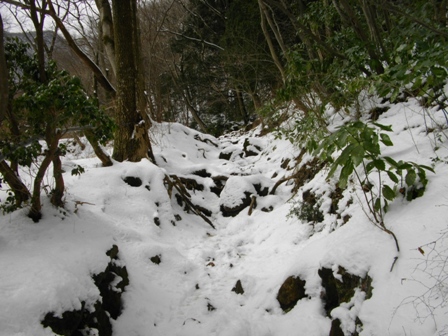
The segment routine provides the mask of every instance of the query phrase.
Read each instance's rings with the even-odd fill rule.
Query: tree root
[[[182,182],[178,176],[174,175],[168,176],[170,175],[165,175],[164,181],[167,187],[168,194],[171,200],[173,192],[173,187],[177,192],[178,194],[185,203],[187,205],[188,209],[200,217],[208,224],[214,229],[216,229],[212,222],[205,216],[203,212],[199,207],[194,205],[191,201],[191,196]]]

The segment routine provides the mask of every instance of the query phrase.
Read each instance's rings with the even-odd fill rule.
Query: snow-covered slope
[[[448,335],[447,279],[448,237],[448,151],[446,137],[441,133],[426,134],[435,125],[415,102],[393,105],[378,121],[394,128],[391,138],[395,145],[384,149],[384,153],[398,160],[407,160],[434,166],[436,174],[428,173],[429,183],[424,196],[410,202],[403,199],[395,200],[385,218],[387,227],[394,231],[401,245],[398,255],[392,237],[370,223],[363,210],[361,192],[352,185],[340,195],[337,208],[330,211],[336,179],[326,180],[327,169],[323,169],[294,192],[293,180],[278,184],[274,194],[269,194],[278,180],[292,175],[299,149],[273,135],[259,136],[259,129],[244,134],[236,133],[217,139],[176,124],[157,124],[152,131],[158,167],[148,161],[116,163],[111,168],[100,167],[99,161],[77,148],[64,162],[67,167],[79,164],[87,171],[79,177],[66,172],[66,209],[53,209],[45,197],[44,218],[36,225],[26,216],[27,209],[0,216],[0,335],[54,335],[50,328],[43,328],[40,322],[49,311],[58,314],[96,302],[101,297],[90,276],[104,270],[108,262],[105,252],[114,244],[120,248],[119,255],[129,274],[130,283],[123,295],[124,311],[113,324],[114,335],[207,336],[329,335],[332,319],[338,318],[347,335],[355,330],[357,320],[359,335],[414,335],[425,336]],[[325,309],[325,292],[319,270],[323,268],[332,269],[337,279],[339,267],[356,276],[371,278],[372,296],[358,288],[348,302],[343,302],[327,316]],[[305,296],[286,314],[277,300],[279,289],[290,275],[305,280]],[[318,197],[323,218],[317,223],[303,223],[291,210],[303,201],[303,191],[311,191]],[[205,214],[215,229],[192,211],[185,211],[186,204],[165,176],[170,176],[171,183],[177,178],[187,187],[191,202]],[[235,216],[223,216],[222,209],[241,206],[245,197],[250,204]],[[140,178],[142,185],[134,188],[123,181],[128,176]],[[443,111],[431,110],[436,122],[446,126]],[[245,293],[237,294],[233,289],[239,279]],[[300,167],[311,159],[305,155],[298,163]],[[159,255],[159,264],[150,260]],[[392,263],[397,255],[398,259],[391,272]],[[256,207],[252,200],[251,195],[256,195]]]

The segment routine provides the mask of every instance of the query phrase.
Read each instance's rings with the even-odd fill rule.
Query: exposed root
[[[167,187],[168,194],[171,200],[173,188],[175,189],[180,197],[185,203],[187,205],[188,209],[200,217],[206,222],[214,229],[216,229],[212,222],[206,217],[200,207],[194,205],[191,201],[191,196],[182,182],[179,177],[175,175],[170,176],[166,174],[164,181]]]

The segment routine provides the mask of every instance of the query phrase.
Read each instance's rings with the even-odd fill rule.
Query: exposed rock
[[[371,285],[372,280],[367,274],[364,278],[348,273],[343,267],[339,267],[338,272],[342,277],[342,281],[341,281],[335,277],[332,269],[327,268],[323,268],[318,271],[318,273],[322,280],[322,285],[325,291],[323,298],[325,302],[324,308],[328,316],[330,316],[331,311],[343,302],[349,302],[353,296],[357,287],[366,293],[366,299],[371,298],[373,288]]]
[[[228,179],[228,178],[229,177],[220,175],[221,176],[213,176],[212,178],[214,182],[214,186],[210,187],[210,191],[214,193],[219,197],[220,196],[223,189],[224,189],[225,183]]]
[[[281,165],[280,165],[282,169],[285,169],[290,170],[290,168],[288,166],[291,160],[292,159],[288,158],[284,159],[286,158],[282,159]]]
[[[337,214],[339,209],[339,202],[343,197],[343,191],[341,188],[337,187],[330,195],[330,197],[332,201],[329,213],[333,214]]]
[[[121,298],[122,294],[125,290],[125,288],[129,283],[129,277],[125,266],[121,266],[121,262],[119,262],[118,253],[119,251],[117,245],[114,245],[113,248],[106,253],[111,259],[106,269],[102,272],[92,277],[101,294],[103,300],[102,305],[103,307],[110,315],[114,319],[121,315],[122,307],[123,307]]]
[[[305,291],[305,287],[306,281],[302,280],[298,277],[290,276],[285,281],[280,288],[277,296],[277,300],[280,304],[280,305],[284,312],[288,312],[296,305],[298,301],[306,296]]]
[[[157,255],[150,258],[150,260],[155,264],[159,265],[161,262],[161,255]]]
[[[226,161],[230,160],[230,157],[231,159],[233,153],[231,152],[220,152],[219,157],[219,159],[228,160]]]
[[[242,286],[242,284],[240,280],[238,280],[232,290],[234,292],[237,294],[242,294],[240,295],[244,294],[244,290]]]
[[[193,190],[202,191],[204,190],[204,186],[194,179],[182,177],[179,177],[180,180],[183,184],[187,190]]]
[[[140,187],[142,185],[142,181],[139,177],[127,176],[123,179],[124,182],[133,187]]]
[[[161,225],[160,218],[158,217],[154,217],[153,220],[154,220],[154,224],[157,226],[160,226]]]
[[[257,156],[262,150],[262,148],[258,146],[253,143],[250,138],[246,138],[244,142],[243,147],[244,155],[247,157],[253,156]]]
[[[380,116],[384,113],[389,110],[389,107],[379,107],[377,106],[369,111],[371,121],[377,121],[379,117]]]
[[[109,318],[117,319],[122,310],[122,303],[121,296],[129,282],[128,274],[125,266],[120,266],[118,260],[118,248],[115,244],[107,253],[111,260],[104,271],[91,277],[99,290],[102,300],[98,300],[93,306],[87,306],[85,302],[81,302],[81,309],[63,312],[62,317],[56,316],[53,312],[47,313],[41,323],[45,327],[51,328],[54,333],[58,335],[71,336],[94,335],[103,336],[112,336],[112,326]]]
[[[209,302],[208,301],[207,306],[208,311],[212,312],[210,311],[214,311],[217,309]]]
[[[237,201],[239,202],[231,206],[224,204],[220,204],[220,209],[224,217],[233,217],[237,215],[245,208],[249,206],[250,206],[252,200],[251,197],[252,194],[249,192],[245,192],[244,194],[245,196]]]
[[[333,319],[332,322],[330,331],[329,336],[345,336],[344,333],[341,328],[341,323],[339,319]]]
[[[205,178],[210,177],[211,177],[211,174],[206,171],[206,169],[203,169],[196,171],[192,173],[194,175]]]
[[[265,186],[261,186],[263,185],[261,183],[257,183],[253,185],[258,195],[262,197],[267,196],[269,192],[269,187]]]
[[[261,210],[261,211],[266,212],[272,212],[274,208],[273,206],[268,206],[270,207],[263,207]]]
[[[213,146],[216,147],[218,147],[218,144],[217,144],[211,140],[207,138],[203,139],[199,134],[196,134],[194,137],[195,140],[200,141]]]

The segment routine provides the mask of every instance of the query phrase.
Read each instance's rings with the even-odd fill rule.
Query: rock
[[[333,319],[332,322],[330,331],[329,336],[345,336],[344,333],[341,328],[341,323],[339,319]]]
[[[248,207],[251,203],[251,195],[256,194],[256,190],[249,179],[239,176],[231,176],[227,181],[225,186],[221,194],[220,201],[220,209],[224,217],[237,216],[244,208]]]
[[[258,145],[254,144],[254,143],[253,139],[249,138],[246,138],[244,142],[243,147],[244,155],[247,157],[253,156],[257,156],[262,150],[262,148]]]
[[[252,194],[248,192],[245,192],[243,198],[235,199],[236,203],[232,205],[228,205],[222,204],[220,205],[220,209],[224,217],[233,217],[239,214],[244,208],[248,207],[251,203],[251,196]]]
[[[322,286],[325,291],[323,298],[325,302],[324,308],[328,316],[332,316],[330,314],[333,309],[339,306],[343,302],[349,302],[355,293],[355,289],[359,288],[366,293],[366,299],[371,298],[373,288],[371,285],[372,280],[367,274],[364,278],[348,273],[343,267],[339,266],[338,273],[341,275],[342,281],[341,281],[335,277],[332,269],[327,268],[323,268],[318,271],[318,273],[322,280]]]
[[[118,256],[118,248],[115,244],[113,248],[106,253],[111,259],[106,269],[102,272],[92,277],[101,294],[103,301],[102,306],[110,315],[114,319],[121,315],[122,308],[123,306],[121,298],[126,286],[129,284],[129,279],[126,267],[121,265]]]
[[[102,299],[97,301],[91,306],[87,306],[85,302],[81,302],[81,309],[63,312],[61,317],[57,316],[52,312],[47,313],[41,323],[45,328],[50,327],[55,334],[67,336],[89,335],[108,336],[112,336],[112,325],[109,318],[117,319],[122,310],[122,306],[121,296],[129,282],[127,271],[125,266],[120,266],[118,260],[118,247],[115,245],[106,253],[111,259],[105,270],[98,274],[91,277],[98,288]]]
[[[211,174],[206,171],[206,169],[200,169],[202,170],[194,171],[192,174],[197,176],[205,178],[210,177],[211,177]]]
[[[210,191],[214,193],[219,197],[220,196],[222,191],[224,188],[225,184],[229,177],[220,175],[218,176],[214,176],[212,177],[214,184],[215,185],[210,187]]]
[[[220,152],[219,157],[219,159],[221,159],[229,161],[232,156],[232,152]]]
[[[280,304],[281,307],[284,312],[289,312],[297,303],[302,298],[306,297],[305,292],[305,287],[306,281],[302,280],[298,277],[290,276],[285,281],[280,288],[277,296],[277,300]]]
[[[138,177],[128,176],[124,178],[123,177],[123,181],[129,185],[133,187],[140,187],[142,184],[142,180]]]
[[[150,259],[154,264],[159,265],[161,262],[161,255],[157,255],[150,258]]]
[[[242,294],[240,295],[244,294],[244,290],[243,288],[240,280],[238,280],[232,290],[234,292],[237,294]]]

